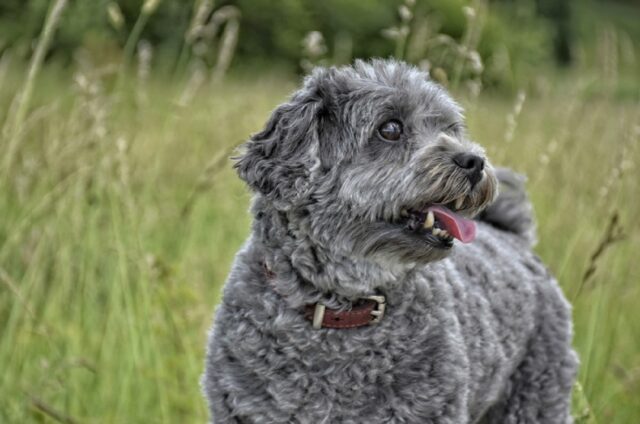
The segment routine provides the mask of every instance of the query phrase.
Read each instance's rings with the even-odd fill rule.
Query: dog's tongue
[[[464,243],[469,243],[475,239],[476,233],[476,224],[471,220],[465,218],[443,206],[438,205],[429,207],[429,211],[433,212],[435,217],[449,234]]]

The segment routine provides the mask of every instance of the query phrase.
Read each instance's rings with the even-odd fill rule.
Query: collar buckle
[[[324,318],[326,308],[325,304],[317,303],[314,309],[312,325],[314,329],[321,329]]]
[[[376,308],[370,312],[373,317],[369,324],[376,324],[380,322],[384,315],[386,307],[386,300],[385,296],[381,295],[374,295],[365,297],[365,299],[372,300],[376,302]]]

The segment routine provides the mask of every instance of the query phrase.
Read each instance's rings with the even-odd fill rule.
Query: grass
[[[32,105],[19,134],[19,145],[9,175],[0,182],[0,356],[3,377],[0,383],[0,422],[71,422],[94,423],[205,422],[207,412],[198,387],[207,330],[232,258],[249,231],[248,194],[225,160],[231,148],[261,127],[271,110],[295,87],[296,81],[278,76],[228,81],[203,87],[187,106],[177,105],[183,85],[177,81],[151,80],[144,85],[125,82],[127,96],[109,95],[115,77],[89,69],[74,77],[49,67],[36,79]],[[516,99],[486,95],[465,101],[471,134],[486,147],[494,163],[509,166],[527,174],[539,221],[540,243],[536,249],[558,278],[567,296],[574,303],[575,345],[581,357],[580,390],[576,392],[575,414],[580,422],[627,423],[640,421],[640,285],[636,256],[640,248],[638,185],[640,178],[640,113],[638,104],[604,95],[586,98],[583,94],[590,81],[574,77],[552,79],[547,94],[527,97],[519,114],[510,121]],[[22,70],[14,69],[0,79],[0,122],[4,122]],[[617,212],[624,239],[607,244],[605,231]],[[0,155],[4,157],[9,143],[6,135],[0,139]],[[596,270],[586,282],[582,278],[589,267]],[[504,141],[509,126],[513,133],[512,141]],[[147,90],[144,96],[134,95],[139,86]]]

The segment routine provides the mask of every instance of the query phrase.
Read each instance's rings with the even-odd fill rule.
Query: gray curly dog
[[[557,283],[531,249],[535,236],[531,207],[524,191],[522,178],[508,170],[492,169],[481,148],[466,137],[462,111],[443,89],[416,68],[395,61],[375,60],[346,67],[315,70],[288,102],[276,109],[262,131],[252,137],[234,166],[255,194],[251,208],[254,218],[251,235],[235,259],[210,336],[202,385],[215,423],[571,423],[570,397],[578,360],[571,346],[572,331],[570,307]]]

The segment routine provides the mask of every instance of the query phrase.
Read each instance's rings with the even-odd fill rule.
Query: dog
[[[210,332],[202,385],[214,423],[571,423],[570,400],[578,362],[572,347],[571,309],[556,281],[531,250],[535,238],[534,219],[521,177],[506,169],[493,169],[482,149],[467,136],[461,107],[422,71],[396,60],[357,61],[352,66],[315,69],[289,101],[276,108],[263,130],[249,139],[234,166],[253,192],[251,234],[236,257]]]

